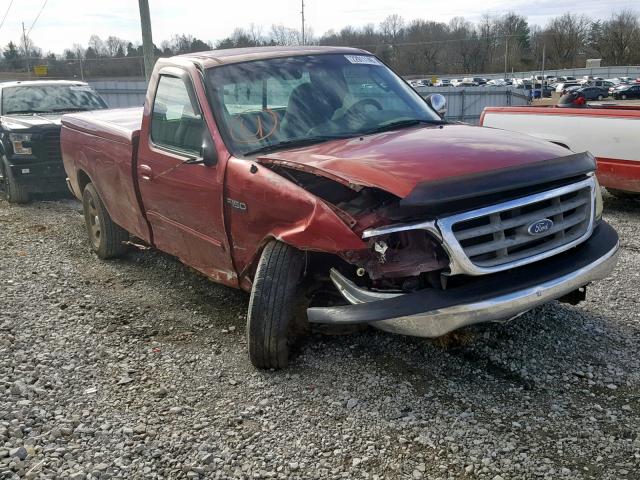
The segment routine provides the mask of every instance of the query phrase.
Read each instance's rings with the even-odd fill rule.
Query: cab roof
[[[370,55],[370,52],[361,49],[346,47],[316,46],[275,46],[271,47],[256,47],[213,50],[204,52],[192,53],[176,56],[179,58],[193,62],[205,68],[221,65],[244,62],[249,61],[296,56],[326,54],[363,54]]]

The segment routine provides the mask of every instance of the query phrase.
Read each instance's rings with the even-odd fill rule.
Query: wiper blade
[[[68,107],[66,108],[59,108],[48,110],[47,113],[52,112],[50,113],[63,112],[67,112],[86,111],[90,109],[78,107]]]
[[[4,113],[4,115],[19,114],[32,114],[43,113],[47,113],[47,111],[39,110],[16,110],[12,111],[9,111]]]
[[[432,125],[441,125],[447,123],[443,121],[431,120],[408,119],[389,123],[376,127],[363,133],[364,135],[371,134],[383,132],[391,130],[413,126],[418,125],[423,125],[427,124]]]
[[[273,151],[289,148],[301,147],[330,140],[349,138],[354,135],[323,135],[321,136],[315,136],[297,139],[286,140],[278,143],[264,146],[248,152],[244,153],[245,156],[255,155],[261,153],[267,153]]]

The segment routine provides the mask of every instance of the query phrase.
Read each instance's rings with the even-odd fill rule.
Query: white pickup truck
[[[531,107],[486,107],[479,122],[483,126],[525,133],[563,146],[574,152],[590,151],[597,159],[597,175],[601,185],[605,186],[613,194],[621,197],[640,196],[640,106],[603,105],[583,108]]]

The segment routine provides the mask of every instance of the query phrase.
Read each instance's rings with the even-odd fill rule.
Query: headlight
[[[13,148],[14,154],[21,155],[32,155],[31,140],[32,134],[26,134],[10,133],[9,138],[12,144]]]
[[[595,221],[597,222],[602,219],[603,209],[603,201],[602,197],[601,188],[596,177],[595,181],[596,185],[596,190],[595,195],[596,193],[595,206]]]

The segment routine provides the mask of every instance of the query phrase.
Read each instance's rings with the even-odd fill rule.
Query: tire
[[[625,94],[623,94],[619,97],[623,100],[626,100],[627,99],[627,95]]]
[[[601,99],[602,101],[604,97],[602,95],[598,95],[597,100],[601,101]]]
[[[299,300],[304,263],[304,254],[288,245],[278,241],[271,241],[263,250],[254,279],[248,310],[246,331],[249,359],[254,366],[261,369],[282,369],[288,365],[290,349],[296,341],[296,330],[305,320],[296,315],[295,308]]]
[[[624,200],[633,199],[640,199],[640,193],[634,192],[630,192],[622,190],[607,188],[607,190],[610,194],[619,199],[626,199]]]
[[[5,159],[0,159],[0,188],[4,197],[9,203],[20,204],[24,204],[30,202],[30,196],[28,190],[24,186],[17,183],[11,172]]]
[[[90,183],[85,186],[82,197],[84,216],[91,248],[101,259],[107,259],[121,256],[127,251],[127,247],[125,243],[129,238],[129,233],[113,222],[94,186]]]

